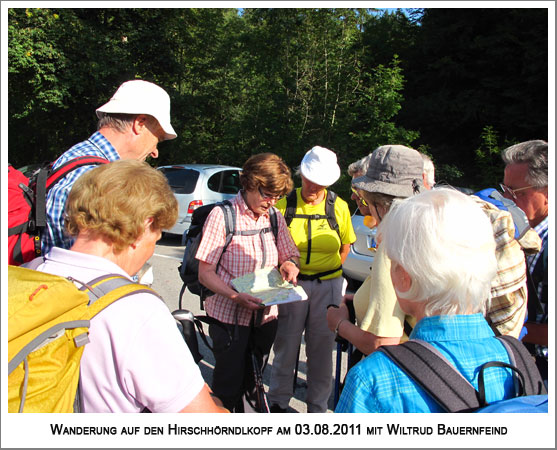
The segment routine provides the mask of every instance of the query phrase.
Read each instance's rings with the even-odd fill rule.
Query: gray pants
[[[306,354],[307,360],[307,391],[306,396],[307,412],[326,413],[328,406],[328,400],[331,393],[333,368],[332,355],[334,344],[334,333],[328,329],[326,316],[328,304],[339,305],[342,297],[343,277],[339,277],[323,281],[298,281],[308,295],[309,300],[279,305],[278,327],[273,347],[274,355],[268,397],[270,405],[275,404],[286,409],[293,394],[293,379],[295,367],[302,335],[305,331]]]

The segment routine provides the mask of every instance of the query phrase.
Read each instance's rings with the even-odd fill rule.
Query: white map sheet
[[[260,299],[266,306],[277,304],[307,300],[307,295],[301,286],[295,286],[291,283],[284,281],[279,271],[275,268],[266,268],[264,269],[257,269],[256,271],[234,279],[231,282],[232,286],[239,292],[248,293]]]

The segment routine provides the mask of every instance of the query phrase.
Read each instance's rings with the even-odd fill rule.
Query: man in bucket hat
[[[121,85],[110,100],[96,110],[98,120],[97,131],[86,140],[75,145],[60,156],[53,165],[54,169],[80,156],[96,156],[111,161],[122,159],[144,160],[149,156],[154,158],[158,157],[157,145],[162,141],[176,138],[176,134],[170,122],[170,97],[164,89],[152,83],[142,80],[130,80]],[[67,197],[74,183],[81,175],[96,166],[86,165],[72,171],[49,190],[47,197],[47,225],[43,233],[43,255],[54,246],[69,249],[73,240],[64,233],[64,210]]]

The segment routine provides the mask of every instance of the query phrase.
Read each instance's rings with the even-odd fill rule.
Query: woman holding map
[[[264,307],[258,297],[245,293],[239,293],[231,287],[231,280],[256,271],[257,269],[278,267],[283,279],[296,285],[299,268],[299,252],[292,239],[283,216],[273,207],[278,200],[294,188],[290,170],[281,158],[271,153],[262,153],[250,157],[243,166],[240,179],[243,188],[231,202],[235,217],[235,234],[223,254],[226,235],[224,213],[222,208],[213,208],[204,224],[203,235],[196,257],[199,261],[199,281],[215,294],[205,299],[205,309],[208,315],[218,320],[228,329],[228,334],[222,327],[209,325],[209,333],[213,341],[215,360],[212,387],[214,393],[231,412],[252,412],[255,382],[251,356],[255,355],[261,367],[265,366],[277,329],[278,306]],[[277,230],[273,230],[272,216],[276,217]]]
[[[299,283],[308,296],[308,301],[280,304],[277,335],[273,346],[275,355],[268,397],[271,404],[271,412],[286,412],[293,393],[293,377],[302,335],[305,334],[307,362],[307,412],[325,413],[332,386],[332,354],[335,335],[327,327],[327,306],[331,304],[337,305],[341,302],[343,286],[342,265],[348,254],[351,244],[356,240],[347,203],[327,188],[339,179],[340,171],[335,153],[328,149],[316,146],[307,152],[302,161],[299,171],[302,181],[302,186],[277,203],[277,208],[284,214],[291,233],[300,253],[300,265]]]

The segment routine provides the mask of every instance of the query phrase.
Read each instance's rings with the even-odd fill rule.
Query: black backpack
[[[284,215],[287,226],[289,226],[294,218],[308,219],[308,242],[306,264],[309,264],[311,255],[312,234],[311,223],[312,220],[318,220],[327,219],[329,225],[332,230],[336,231],[340,239],[340,232],[338,223],[336,218],[334,206],[337,198],[337,194],[331,190],[327,190],[327,193],[325,207],[325,215],[316,214],[312,215],[302,214],[296,214],[297,202],[297,193],[295,189],[288,194],[286,208]],[[343,267],[341,266],[336,269],[311,275],[299,275],[298,278],[312,280],[337,272],[337,271]]]
[[[225,221],[226,235],[225,243],[221,254],[221,258],[231,241],[234,235],[252,235],[258,233],[262,233],[273,232],[276,242],[278,233],[278,223],[276,215],[277,213],[274,208],[270,208],[269,212],[271,227],[265,228],[261,230],[256,230],[236,231],[236,213],[230,201],[226,200],[221,202],[205,205],[196,209],[193,213],[190,227],[186,233],[185,244],[185,248],[182,263],[178,268],[181,278],[184,282],[180,293],[180,301],[186,288],[193,294],[200,296],[200,306],[203,311],[203,301],[214,293],[201,284],[198,279],[199,261],[195,257],[203,235],[203,227],[208,216],[214,207],[220,207],[223,211]]]
[[[399,345],[382,346],[377,350],[383,352],[405,372],[433,398],[446,412],[466,413],[471,412],[491,412],[495,413],[512,412],[547,412],[547,391],[536,366],[528,351],[520,341],[511,336],[498,336],[497,338],[506,348],[511,364],[498,361],[487,362],[480,367],[478,381],[478,392],[443,355],[429,343],[419,340],[411,340]],[[515,384],[517,391],[514,398],[499,401],[487,405],[483,375],[485,370],[495,367],[512,369],[515,379]]]

